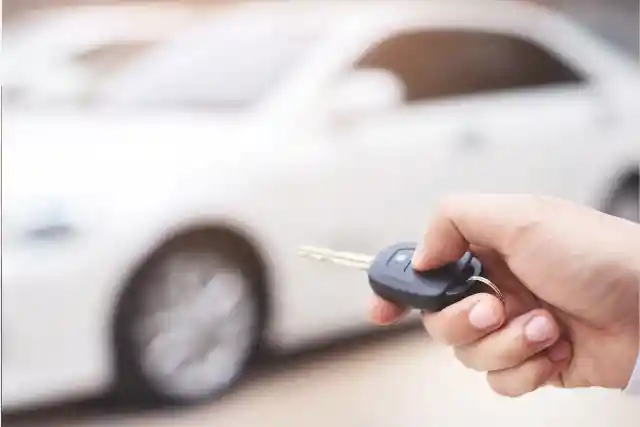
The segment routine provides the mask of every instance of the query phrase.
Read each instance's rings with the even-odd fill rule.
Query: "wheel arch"
[[[121,280],[113,301],[109,321],[110,347],[112,351],[115,373],[118,369],[118,322],[121,317],[124,300],[132,289],[138,277],[150,263],[167,248],[190,237],[206,235],[211,237],[212,241],[223,239],[233,242],[246,251],[248,261],[255,274],[256,286],[259,297],[260,322],[261,326],[259,344],[261,348],[272,316],[273,303],[272,285],[272,275],[273,269],[266,252],[258,240],[243,228],[231,222],[216,221],[196,223],[177,227],[166,233],[159,239],[134,262],[127,269]]]

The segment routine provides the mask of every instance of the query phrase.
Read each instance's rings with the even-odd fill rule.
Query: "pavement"
[[[501,397],[492,393],[481,374],[466,370],[453,358],[450,350],[429,342],[423,331],[414,329],[369,338],[270,363],[262,367],[233,392],[213,404],[180,410],[130,411],[101,402],[71,404],[56,408],[2,417],[5,427],[63,427],[132,427],[136,426],[173,427],[193,426],[264,427],[394,427],[441,426],[460,427],[490,422],[492,427],[576,426],[583,427],[640,427],[640,398],[633,399],[615,391],[588,389],[575,391],[544,389],[521,398],[513,399]]]

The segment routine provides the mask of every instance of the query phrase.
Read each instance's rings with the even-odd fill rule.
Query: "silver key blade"
[[[331,262],[331,263],[357,269],[368,270],[373,260],[372,256],[361,254],[346,252],[340,252],[325,248],[320,248],[309,246],[304,246],[299,248],[297,252],[299,256],[312,259],[323,262]]]

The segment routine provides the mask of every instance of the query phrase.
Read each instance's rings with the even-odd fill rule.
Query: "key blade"
[[[335,251],[330,249],[307,246],[304,246],[299,249],[299,254],[304,254],[311,255],[316,257],[323,258],[339,259],[347,261],[359,262],[369,264],[373,261],[373,257],[367,255],[349,252],[343,252]]]
[[[297,252],[299,256],[312,259],[323,262],[329,262],[351,268],[355,268],[363,270],[368,270],[371,264],[373,257],[367,255],[354,253],[334,251],[330,249],[313,247],[311,246],[304,246],[299,248]]]
[[[326,248],[322,248],[310,246],[304,246],[299,248],[299,252],[303,253],[316,254],[320,256],[345,259],[346,260],[350,260],[358,262],[371,263],[374,258],[368,255],[350,252],[344,252],[336,251]]]

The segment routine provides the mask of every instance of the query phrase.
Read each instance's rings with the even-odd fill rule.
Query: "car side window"
[[[560,84],[581,84],[584,80],[580,75],[552,54],[539,46],[522,38],[490,32],[451,30],[429,30],[408,32],[386,39],[364,54],[355,64],[355,69],[384,69],[396,75],[405,84],[407,103],[426,101],[439,98],[525,89]]]

